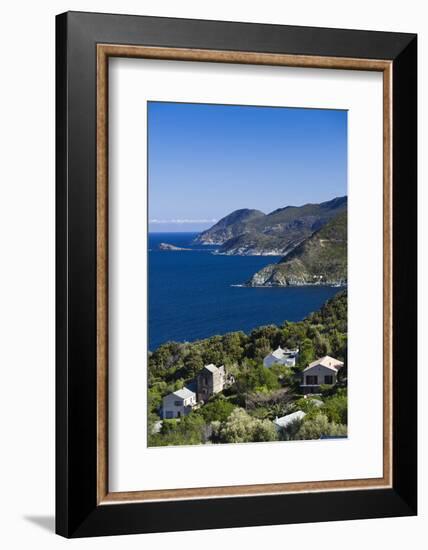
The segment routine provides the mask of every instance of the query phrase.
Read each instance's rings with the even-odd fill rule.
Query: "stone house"
[[[302,380],[300,387],[304,394],[313,393],[320,393],[320,385],[335,385],[337,382],[337,375],[340,368],[343,367],[344,363],[329,356],[325,356],[310,363],[302,372]]]
[[[275,364],[283,365],[291,367],[295,367],[297,356],[298,358],[299,349],[290,350],[286,348],[282,349],[279,345],[278,348],[270,353],[264,358],[263,363],[264,367],[269,368]]]
[[[213,395],[223,391],[226,384],[226,373],[224,365],[217,367],[213,364],[210,364],[205,366],[198,374],[196,379],[197,385],[197,400],[206,402]]]
[[[162,407],[162,419],[171,419],[183,417],[189,414],[197,404],[195,392],[192,391],[187,388],[182,389],[169,394],[163,398]]]

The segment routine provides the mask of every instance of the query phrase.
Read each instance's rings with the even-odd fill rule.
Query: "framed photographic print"
[[[417,509],[416,468],[416,35],[407,34],[69,12],[57,16],[57,533],[71,537],[414,515]]]

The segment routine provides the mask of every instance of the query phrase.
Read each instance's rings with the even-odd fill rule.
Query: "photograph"
[[[427,456],[428,410],[423,394],[428,327],[428,293],[422,288],[428,277],[427,177],[418,177],[426,159],[428,109],[418,110],[428,75],[428,22],[422,3],[317,1],[297,2],[200,1],[6,2],[2,5],[3,85],[0,89],[2,143],[0,316],[2,387],[0,400],[1,448],[0,550],[167,550],[178,545],[189,550],[264,550],[265,546],[301,549],[365,550],[379,541],[386,550],[428,547],[428,475],[420,475]]]
[[[294,441],[339,439],[348,437],[347,297],[348,117],[347,110],[248,105],[236,105],[147,101],[148,214],[147,259],[148,271],[148,327],[140,326],[148,335],[147,404],[147,447]]]
[[[192,12],[137,14],[66,11],[56,16],[55,61],[45,56],[55,71],[55,201],[55,232],[49,234],[55,255],[55,284],[45,277],[33,294],[38,297],[43,283],[55,291],[55,386],[44,383],[55,400],[55,463],[42,461],[55,476],[55,532],[65,538],[81,538],[164,533],[176,540],[179,532],[241,528],[264,529],[258,548],[285,524],[299,545],[314,524],[326,540],[361,544],[361,538],[349,536],[349,520],[380,520],[373,540],[384,535],[387,517],[408,523],[418,513],[417,332],[417,83],[418,35],[411,31],[416,16],[397,15],[392,8],[377,10],[379,24],[367,25],[367,14],[343,19],[314,5],[322,19],[286,15],[247,18],[200,18]],[[17,282],[41,259],[15,253],[23,269],[10,262]],[[37,220],[47,222],[35,201],[22,201],[22,185],[8,185],[19,190],[20,208],[31,208]],[[30,178],[30,196],[44,188]],[[400,529],[390,539],[404,544]],[[34,349],[30,342],[10,349]],[[33,105],[53,104],[44,97]],[[34,233],[21,230],[25,242]],[[52,410],[43,425],[52,425]],[[53,125],[36,124],[37,131]]]

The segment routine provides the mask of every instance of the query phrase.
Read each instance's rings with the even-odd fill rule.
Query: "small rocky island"
[[[189,251],[192,249],[188,248],[178,247],[174,245],[167,243],[160,243],[158,248],[162,251]]]

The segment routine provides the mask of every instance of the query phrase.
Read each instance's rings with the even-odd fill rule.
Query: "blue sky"
[[[347,111],[329,110],[148,102],[149,205],[149,231],[200,231],[212,225],[219,219],[236,209],[245,208],[259,209],[266,213],[288,205],[301,205],[309,202],[316,203],[347,194]]]

